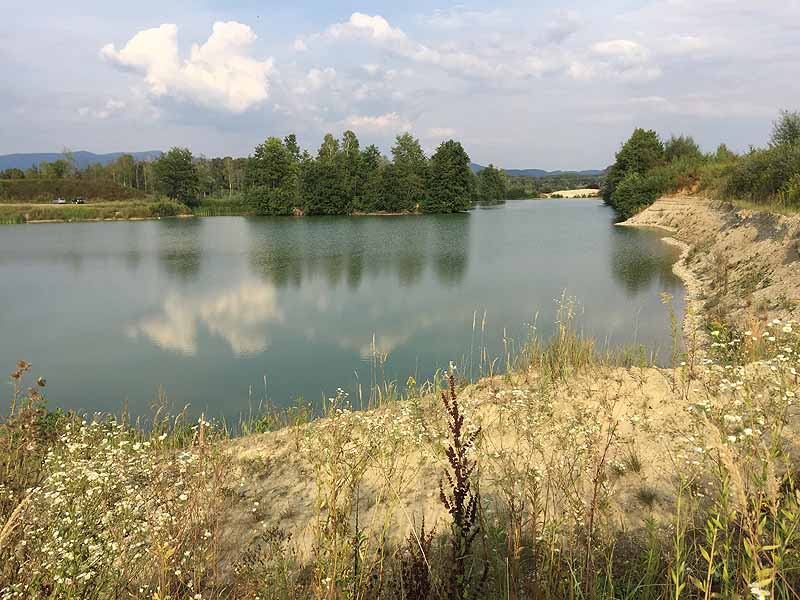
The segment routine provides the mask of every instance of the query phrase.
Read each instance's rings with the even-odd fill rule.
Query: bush
[[[174,202],[166,200],[162,200],[152,204],[150,209],[153,216],[162,217],[172,217],[190,212],[189,208],[187,206]]]
[[[632,171],[618,184],[612,198],[613,207],[624,217],[628,218],[652,204],[667,189],[669,178],[663,173],[650,173],[643,175]]]
[[[263,186],[254,186],[247,191],[246,196],[246,202],[252,211],[259,215],[274,215],[276,216],[293,214],[297,198],[295,193],[291,190],[282,187],[274,188]]]
[[[730,196],[759,203],[767,203],[772,201],[781,200],[780,195],[784,190],[788,190],[789,183],[800,171],[800,144],[785,144],[763,149],[752,150],[749,154],[741,157],[729,172],[723,187],[724,192]]]

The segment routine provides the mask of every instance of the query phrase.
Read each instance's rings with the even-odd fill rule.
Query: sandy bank
[[[756,320],[799,318],[800,311],[800,215],[788,216],[737,208],[729,204],[716,202],[697,195],[675,195],[664,197],[622,225],[657,227],[669,231],[675,241],[688,245],[673,270],[686,282],[689,307],[696,314],[702,313],[713,319],[731,321],[742,326]]]

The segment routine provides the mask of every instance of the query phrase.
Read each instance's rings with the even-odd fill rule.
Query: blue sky
[[[101,152],[163,149],[179,144],[203,155],[246,155],[265,137],[296,132],[302,144],[314,151],[324,133],[353,129],[364,143],[377,143],[386,152],[396,134],[410,129],[430,151],[444,138],[461,139],[474,161],[512,168],[581,169],[607,166],[620,143],[635,126],[652,127],[664,135],[690,133],[709,151],[722,141],[739,150],[765,142],[779,108],[800,108],[800,0],[674,0],[591,2],[480,2],[452,4],[428,1],[385,2],[141,1],[133,3],[81,2],[20,3],[5,10],[0,26],[0,153],[57,151],[65,147]]]

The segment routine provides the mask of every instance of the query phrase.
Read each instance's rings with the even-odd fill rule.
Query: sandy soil
[[[564,198],[579,198],[588,196],[591,197],[595,197],[599,196],[599,190],[591,188],[584,189],[580,189],[566,190],[557,191],[547,195],[549,197],[554,195],[558,195]]]
[[[658,227],[670,231],[675,239],[689,246],[675,269],[687,281],[690,299],[695,310],[745,326],[751,321],[775,318],[799,318],[800,311],[800,215],[788,216],[737,208],[729,204],[713,202],[701,196],[689,195],[675,195],[662,198],[645,210],[627,221],[625,225]]]

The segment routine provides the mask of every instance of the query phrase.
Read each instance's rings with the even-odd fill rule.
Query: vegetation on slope
[[[605,201],[627,218],[653,203],[660,195],[681,190],[701,190],[727,200],[745,202],[780,210],[800,208],[800,113],[783,111],[774,124],[770,144],[765,148],[753,148],[746,154],[736,155],[723,144],[712,154],[703,154],[692,138],[687,136],[673,137],[664,143],[653,130],[636,129],[617,154],[615,163],[609,168],[602,190]]]

